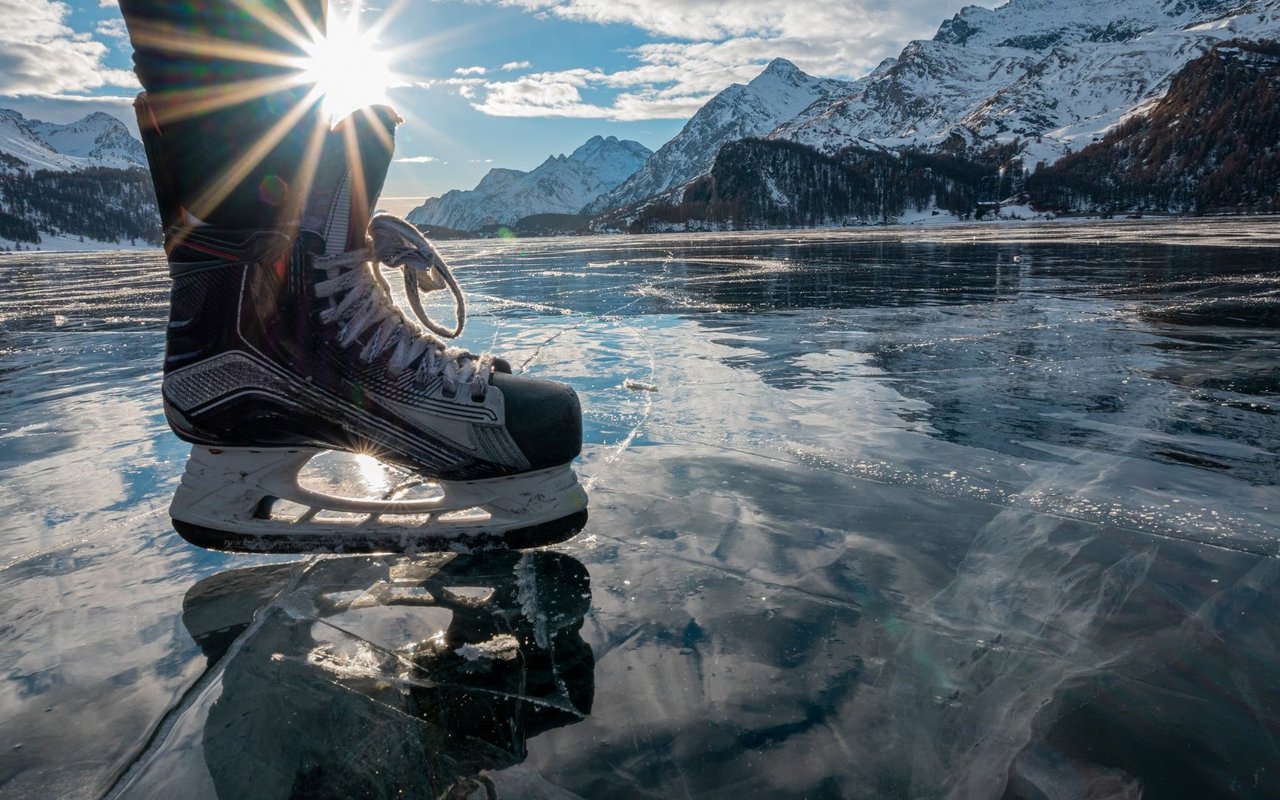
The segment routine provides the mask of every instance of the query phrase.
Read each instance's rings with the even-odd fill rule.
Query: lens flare
[[[233,75],[243,73],[253,77],[231,78],[222,83],[150,92],[150,110],[158,127],[267,99],[276,118],[256,139],[244,142],[240,156],[223,166],[200,193],[184,202],[184,210],[193,217],[206,218],[288,137],[318,121],[298,155],[300,162],[289,183],[259,177],[258,195],[270,205],[279,205],[286,214],[298,211],[292,206],[306,197],[329,130],[350,115],[375,105],[392,105],[387,93],[392,87],[413,85],[416,80],[390,68],[417,54],[434,50],[437,43],[456,39],[459,31],[441,31],[432,37],[391,47],[379,43],[411,0],[391,0],[367,28],[362,24],[363,2],[329,0],[324,21],[318,22],[300,0],[264,3],[260,0],[225,0],[285,43],[284,47],[267,47],[236,39],[176,31],[170,26],[141,23],[131,26],[131,41],[182,59],[226,61],[219,69]],[[359,150],[353,130],[345,143],[350,154]],[[416,119],[414,125],[437,134],[429,121]],[[364,185],[364,175],[352,175],[357,189]],[[250,66],[246,69],[236,69],[237,62]],[[312,115],[319,103],[321,114]]]
[[[307,54],[302,65],[304,81],[314,84],[322,96],[323,107],[332,122],[336,122],[358,109],[377,104],[390,104],[386,94],[393,81],[389,63],[370,31],[360,29],[360,6],[354,5],[348,14],[332,13],[328,21],[327,34],[308,43],[305,49]]]

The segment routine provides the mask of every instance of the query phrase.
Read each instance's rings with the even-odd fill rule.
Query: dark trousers
[[[138,122],[161,133],[160,158],[174,202],[207,222],[224,227],[257,228],[275,225],[291,187],[298,183],[299,168],[309,143],[323,126],[328,127],[316,98],[307,96],[312,87],[297,83],[298,59],[305,56],[304,43],[324,30],[324,0],[185,0],[119,0],[134,49],[135,70],[148,96],[148,107]],[[162,200],[162,215],[173,216]]]

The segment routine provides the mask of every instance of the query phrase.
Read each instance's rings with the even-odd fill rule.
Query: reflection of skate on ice
[[[586,567],[569,556],[550,551],[433,557],[414,561],[396,558],[346,558],[233,570],[203,580],[186,593],[182,622],[209,659],[217,690],[190,710],[192,738],[161,741],[126,796],[153,796],[169,771],[207,774],[218,797],[468,797],[487,780],[485,773],[517,766],[526,759],[529,738],[583,720],[591,711],[594,694],[594,658],[580,631],[591,600]]]
[[[293,551],[397,551],[527,547],[562,540],[586,524],[586,496],[569,465],[581,448],[581,413],[575,392],[562,384],[513,374],[505,361],[447,346],[443,339],[458,334],[465,320],[463,297],[443,260],[415,228],[394,217],[369,215],[389,163],[397,116],[388,108],[367,109],[316,135],[317,146],[294,182],[308,187],[305,196],[285,200],[280,212],[252,231],[192,223],[173,187],[168,150],[193,143],[167,140],[145,95],[137,104],[164,221],[173,288],[163,390],[166,414],[173,430],[195,447],[170,511],[176,528],[188,541],[214,548]],[[431,482],[435,495],[418,500],[352,499],[300,487],[296,474],[312,456],[327,449],[363,454],[416,472]],[[458,323],[452,331],[428,318],[418,292],[451,289]],[[380,265],[402,269],[414,320],[395,304]]]

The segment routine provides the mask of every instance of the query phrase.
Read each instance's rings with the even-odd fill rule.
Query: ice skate
[[[200,223],[172,174],[170,150],[199,144],[167,139],[144,94],[136,104],[164,221],[173,288],[163,381],[164,408],[171,428],[194,448],[169,512],[179,533],[194,544],[215,549],[296,552],[401,552],[532,547],[568,538],[586,523],[586,496],[569,464],[581,449],[581,413],[575,392],[562,384],[512,374],[506,362],[445,345],[444,339],[458,335],[465,321],[464,298],[443,260],[414,227],[388,214],[369,218],[390,161],[397,115],[385,106],[354,113],[335,129],[317,131],[301,172],[278,200],[279,211],[251,230]],[[316,491],[299,484],[298,473],[313,456],[329,449],[361,454],[414,471],[430,483],[431,495],[415,499],[357,499]],[[448,328],[428,318],[418,293],[447,288],[455,297],[456,324]],[[394,303],[381,266],[403,270],[413,319]]]

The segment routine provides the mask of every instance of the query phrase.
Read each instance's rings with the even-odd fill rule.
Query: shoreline
[[[942,215],[911,218],[885,224],[793,228],[707,229],[700,230],[678,229],[628,233],[622,231],[551,234],[541,236],[491,237],[479,236],[465,241],[522,242],[563,238],[627,238],[716,235],[793,236],[799,234],[877,236],[897,237],[904,234],[929,232],[941,235],[975,230],[1014,232],[1037,228],[1066,228],[1072,226],[1093,226],[1115,230],[1153,229],[1181,225],[1199,229],[1237,226],[1243,224],[1253,226],[1268,220],[1280,221],[1280,214],[1253,214],[1187,215],[1170,214],[1114,215],[1109,216],[1087,215],[1019,216],[964,220]],[[163,252],[163,245],[146,243],[127,244],[89,240],[80,241],[78,237],[56,236],[23,250],[0,250],[0,264],[7,257],[65,253],[76,254],[99,252]],[[1280,246],[1280,224],[1274,236],[1259,236],[1259,230],[1253,230],[1247,244],[1254,246]],[[1197,237],[1179,243],[1190,245],[1205,243]],[[453,240],[443,237],[431,239],[439,244],[447,244]],[[14,243],[0,242],[0,246],[14,247]]]

